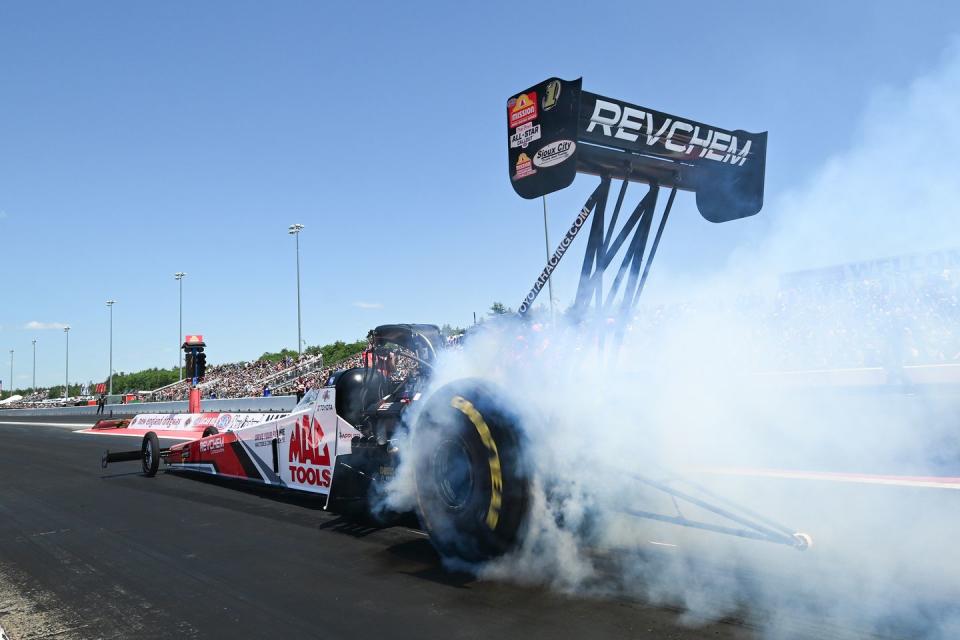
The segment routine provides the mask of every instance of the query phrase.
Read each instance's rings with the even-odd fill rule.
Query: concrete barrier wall
[[[204,400],[201,404],[203,411],[220,412],[245,412],[278,413],[291,411],[296,404],[296,396],[278,396]],[[189,404],[185,401],[160,402],[107,405],[104,414],[123,417],[149,413],[185,413]],[[97,406],[80,406],[78,407],[60,407],[36,409],[18,409],[0,410],[0,415],[9,416],[95,416]]]

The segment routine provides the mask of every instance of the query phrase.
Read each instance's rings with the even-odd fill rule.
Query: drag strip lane
[[[0,424],[0,568],[23,594],[43,593],[42,609],[60,616],[53,627],[68,630],[57,638],[225,638],[229,637],[546,638],[752,638],[751,630],[726,623],[693,629],[680,625],[681,612],[634,603],[566,597],[538,589],[476,580],[443,572],[427,540],[403,527],[379,529],[323,511],[316,503],[227,488],[217,483],[163,473],[151,480],[140,475],[135,462],[99,469],[102,450],[130,448],[130,439],[82,437],[64,428]],[[14,639],[45,634],[9,628],[1,611],[0,622]]]
[[[0,420],[0,425],[31,426],[35,426],[40,425],[50,427],[62,427],[74,429],[81,429],[87,426],[83,424],[66,422],[42,422],[42,423],[26,421]]]

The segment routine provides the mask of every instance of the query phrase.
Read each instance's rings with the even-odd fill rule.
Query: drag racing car
[[[144,430],[140,450],[105,454],[103,464],[140,459],[145,475],[155,476],[162,462],[170,472],[207,474],[320,495],[329,507],[336,501],[358,501],[374,508],[403,455],[412,457],[417,516],[442,557],[474,563],[498,557],[516,548],[523,538],[531,506],[534,472],[527,463],[526,450],[550,443],[528,441],[517,413],[499,387],[484,379],[460,379],[434,389],[430,376],[445,342],[436,325],[390,323],[370,332],[371,351],[363,366],[334,374],[324,387],[309,391],[291,413],[240,426],[232,419],[199,430],[195,420],[185,442],[161,449],[158,430]],[[574,323],[600,317],[611,334],[592,339],[615,350],[636,307],[678,190],[695,192],[700,213],[713,223],[754,215],[762,208],[767,133],[727,130],[583,91],[580,82],[551,78],[513,96],[507,102],[508,167],[511,184],[520,196],[530,199],[567,187],[579,172],[601,178],[519,308],[520,319],[528,318],[538,295],[581,230],[590,227],[576,299],[565,315]],[[630,471],[629,480],[668,497],[675,510],[631,509],[629,516],[804,549],[811,543],[809,537],[695,487],[683,489],[654,477]],[[620,217],[627,185],[635,181],[649,186],[632,212]],[[655,234],[651,234],[660,189],[671,190]],[[396,355],[416,365],[399,377],[389,363]],[[606,211],[612,180],[622,181],[611,216]],[[681,511],[678,503],[692,505],[711,518],[693,518]],[[604,281],[603,274],[620,257],[615,277]]]
[[[431,368],[444,341],[437,326],[396,323],[377,327],[370,334],[372,348],[367,366],[337,372],[324,387],[308,391],[291,413],[262,421],[260,413],[245,422],[241,414],[199,414],[187,426],[182,416],[151,417],[137,416],[125,425],[105,425],[87,432],[115,435],[141,435],[140,450],[104,453],[101,464],[139,460],[145,475],[154,477],[164,463],[166,471],[203,474],[322,495],[328,507],[334,500],[363,502],[373,507],[379,490],[396,470],[400,450],[397,444],[405,413],[423,398]],[[510,415],[493,403],[498,394],[490,385],[478,380],[463,380],[434,391],[422,411],[411,447],[431,447],[416,469],[418,514],[435,547],[448,556],[475,562],[504,553],[517,542],[527,510],[529,480],[521,462],[521,435]],[[387,362],[398,354],[418,365],[413,373],[394,379],[377,364]],[[188,440],[161,449],[160,437]]]
[[[427,394],[432,366],[444,341],[437,326],[417,324],[382,325],[371,331],[372,357],[364,366],[335,373],[324,387],[310,390],[291,413],[263,421],[257,417],[245,424],[238,414],[224,414],[230,419],[196,418],[204,430],[186,441],[161,449],[159,436],[185,439],[184,431],[136,429],[143,422],[138,415],[127,428],[100,429],[101,433],[116,434],[132,429],[143,437],[140,450],[104,453],[101,464],[140,460],[145,476],[155,476],[163,464],[168,472],[203,474],[323,496],[325,507],[351,500],[375,511],[382,487],[394,476],[404,445],[417,452],[415,468],[417,515],[435,547],[444,557],[474,563],[497,557],[515,548],[521,538],[529,507],[532,475],[523,458],[527,443],[515,414],[508,409],[497,387],[480,379],[462,379]],[[737,526],[722,526],[651,513],[633,515],[803,548],[807,547],[810,538],[725,505],[719,505],[637,474],[635,481],[707,510]],[[397,353],[418,363],[418,370],[397,380],[376,365]],[[416,408],[416,425],[410,430],[404,417]],[[176,423],[177,417],[171,416],[157,428]]]

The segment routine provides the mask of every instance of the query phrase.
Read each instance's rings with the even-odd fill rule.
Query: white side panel
[[[264,424],[256,424],[239,429],[235,433],[238,440],[250,456],[264,481],[270,484],[280,484],[280,477],[274,470],[273,443],[278,433],[277,421]]]
[[[352,453],[352,441],[353,437],[361,435],[359,431],[338,415],[337,422],[338,440],[336,454],[337,456],[346,455]]]

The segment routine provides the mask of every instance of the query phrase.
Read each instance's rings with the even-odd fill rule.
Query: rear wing
[[[757,215],[763,204],[767,134],[721,128],[581,90],[582,79],[568,81],[553,77],[510,97],[507,102],[508,170],[513,190],[524,198],[533,199],[569,186],[579,172],[597,176],[601,179],[517,310],[521,316],[528,312],[589,217],[593,214],[575,300],[567,314],[580,319],[591,305],[605,318],[621,317],[617,332],[621,334],[638,302],[678,190],[695,192],[697,208],[705,219],[717,223]],[[649,188],[630,214],[620,218],[627,186],[632,182],[645,183]],[[670,191],[654,234],[652,229],[661,187]],[[612,214],[607,218],[608,198],[613,180],[621,181]],[[615,278],[604,281],[603,274],[620,257]]]
[[[509,98],[507,105],[510,182],[518,195],[532,199],[570,186],[577,172],[695,192],[697,207],[703,217],[712,222],[723,222],[751,216],[759,212],[763,204],[767,134],[725,129],[584,91],[581,87],[582,78],[571,81],[551,78]]]

